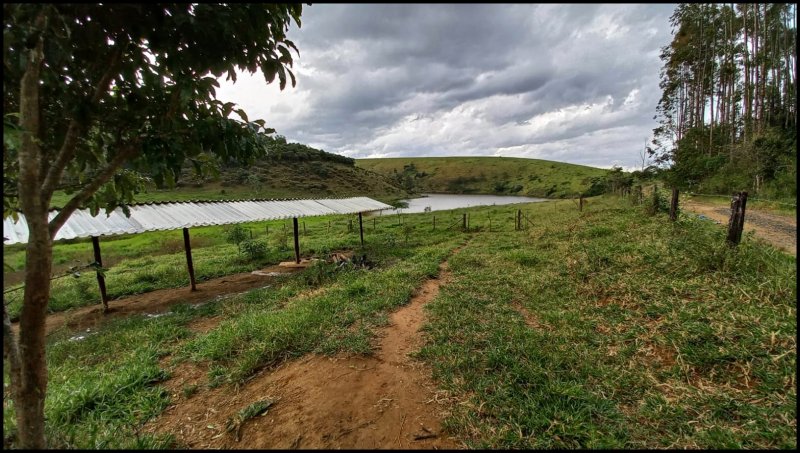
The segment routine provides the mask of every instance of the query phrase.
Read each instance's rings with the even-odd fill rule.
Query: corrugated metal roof
[[[351,214],[391,208],[391,206],[367,197],[355,197],[342,199],[294,200],[257,200],[165,202],[129,205],[130,217],[126,217],[119,207],[108,215],[101,211],[96,217],[91,216],[87,209],[75,211],[69,218],[56,235],[55,240],[137,233],[202,226],[215,225],[338,214]],[[27,243],[28,229],[21,213],[17,222],[10,218],[3,219],[4,244]],[[53,219],[58,211],[51,211],[48,218]]]

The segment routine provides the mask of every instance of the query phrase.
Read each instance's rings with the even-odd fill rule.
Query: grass
[[[366,254],[375,267],[368,269],[319,264],[280,280],[278,284],[196,307],[176,305],[168,316],[115,319],[90,332],[57,332],[48,338],[47,432],[51,448],[180,448],[171,436],[147,434],[142,426],[174,402],[164,386],[173,364],[193,361],[209,371],[206,382],[177,391],[185,399],[210,386],[237,386],[260,371],[307,353],[369,353],[375,345],[376,329],[386,324],[389,313],[407,302],[415,288],[438,273],[438,264],[448,258],[452,276],[427,308],[426,345],[418,355],[434,369],[434,377],[453,402],[446,427],[473,448],[796,448],[796,260],[746,235],[737,250],[724,245],[724,228],[686,216],[671,224],[664,214],[645,216],[641,207],[613,197],[590,198],[582,213],[572,201],[469,208],[471,234],[445,227],[457,223],[465,210],[380,217],[373,232],[371,218],[364,221],[367,246],[359,251],[357,232],[347,232],[347,218],[310,220],[301,249],[318,253],[347,247]],[[109,273],[109,288],[123,292],[137,283],[187,285],[181,250],[152,257],[130,245],[127,239],[105,242],[103,251],[118,260]],[[196,232],[195,264],[206,276],[261,264],[237,261],[235,247],[224,243],[220,228]],[[6,395],[4,402],[4,438],[14,438],[13,406]],[[215,329],[193,332],[190,323],[210,317],[221,319]],[[516,209],[524,210],[526,230],[514,231]],[[252,416],[265,408],[254,404],[242,417]],[[437,215],[437,230],[432,229],[431,215]],[[153,253],[159,246],[140,243]],[[466,243],[458,254],[450,251]],[[281,227],[273,222],[271,234]]]
[[[419,192],[475,193],[490,194],[503,193],[538,197],[561,198],[571,197],[588,190],[591,178],[605,175],[608,170],[579,165],[535,159],[500,157],[426,157],[424,158],[399,158],[359,159],[355,161],[357,166],[391,177],[395,171],[401,175],[406,165],[413,164],[418,174],[413,180]]]
[[[687,217],[672,225],[661,215],[646,218],[639,209],[596,199],[581,216],[575,210],[550,212],[546,222],[537,222],[525,232],[486,236],[473,241],[449,262],[454,278],[430,307],[429,342],[420,355],[434,366],[435,376],[453,396],[462,401],[446,424],[475,448],[796,448],[796,271],[794,258],[749,240],[733,251],[724,245],[723,229]],[[532,217],[541,218],[548,208],[533,206]]]

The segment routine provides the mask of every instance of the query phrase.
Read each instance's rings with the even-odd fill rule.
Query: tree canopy
[[[159,185],[172,183],[187,158],[202,172],[209,152],[227,159],[249,159],[263,152],[261,133],[270,133],[263,120],[249,121],[244,111],[215,99],[218,77],[225,75],[235,81],[236,69],[262,72],[268,84],[277,77],[281,87],[296,81],[291,71],[293,43],[284,36],[293,18],[300,25],[301,5],[123,4],[17,4],[4,6],[4,136],[4,216],[19,206],[19,193],[14,183],[20,170],[17,151],[21,142],[19,116],[22,94],[18,89],[33,58],[38,66],[40,116],[36,136],[41,155],[38,176],[38,195],[46,200],[57,187],[75,194],[75,204],[112,209],[118,203],[130,202],[139,182],[137,171],[151,175]],[[96,194],[89,194],[92,181],[124,159],[127,171],[116,172]],[[229,117],[235,112],[242,121]],[[59,175],[63,167],[63,185]]]

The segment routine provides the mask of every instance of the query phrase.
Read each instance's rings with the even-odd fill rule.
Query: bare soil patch
[[[417,449],[464,448],[461,444],[442,431],[441,419],[447,414],[447,401],[439,396],[424,364],[408,356],[421,347],[424,341],[419,332],[424,320],[423,306],[435,298],[441,284],[450,278],[446,261],[441,264],[439,277],[425,281],[407,305],[390,315],[390,325],[379,332],[380,344],[373,356],[347,356],[343,354],[331,357],[312,354],[270,370],[264,370],[236,390],[228,386],[203,390],[187,398],[177,397],[177,403],[147,425],[146,430],[174,434],[179,442],[189,448],[308,449],[334,449],[343,448],[366,449]],[[226,430],[226,423],[252,403],[267,399],[276,401],[265,413],[241,424],[238,443],[233,432]],[[196,366],[179,365],[167,386],[173,395],[178,395],[179,387],[187,384],[196,385]]]
[[[744,228],[745,232],[754,231],[755,236],[761,238],[776,247],[796,257],[797,245],[797,223],[796,218],[774,214],[768,212],[751,209],[746,209]],[[726,228],[730,217],[730,208],[702,203],[695,200],[682,201],[682,209],[704,215],[720,223]]]
[[[181,303],[195,304],[209,301],[220,296],[239,293],[269,285],[280,276],[296,272],[303,269],[283,267],[275,265],[262,269],[258,275],[250,272],[231,275],[197,283],[197,291],[191,291],[189,287],[166,289],[159,290],[109,301],[109,312],[103,313],[103,306],[99,304],[48,315],[46,322],[46,327],[48,335],[59,328],[82,329],[94,327],[110,319],[141,313],[158,313],[166,311],[172,306]],[[13,323],[11,328],[18,331],[18,323]]]

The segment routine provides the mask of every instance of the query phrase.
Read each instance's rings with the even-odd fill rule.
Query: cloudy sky
[[[342,5],[318,4],[304,7],[301,27],[292,26],[288,34],[301,52],[295,59],[296,86],[280,91],[277,82],[266,86],[262,74],[242,74],[235,84],[221,80],[218,99],[238,103],[252,119],[261,118],[289,140],[355,158],[417,156],[509,156],[545,159],[607,168],[616,164],[632,170],[641,166],[640,152],[657,123],[653,118],[660,91],[658,86],[660,49],[671,40],[668,19],[675,5],[613,4],[537,4],[491,5],[469,4]]]

